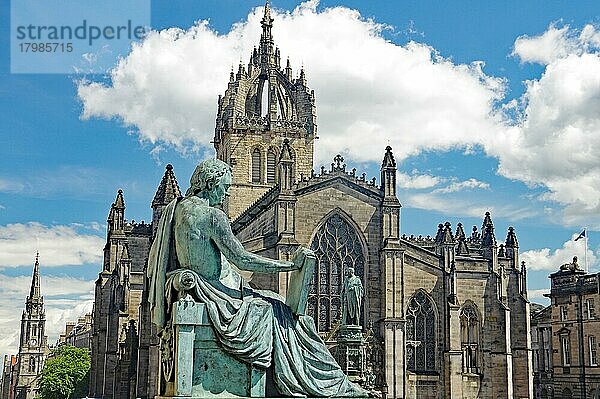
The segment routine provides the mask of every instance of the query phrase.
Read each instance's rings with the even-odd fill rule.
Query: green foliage
[[[88,389],[89,372],[91,364],[91,360],[88,350],[71,346],[60,346],[52,352],[52,354],[45,363],[41,376],[40,387],[38,394],[40,399],[72,399],[86,397]]]

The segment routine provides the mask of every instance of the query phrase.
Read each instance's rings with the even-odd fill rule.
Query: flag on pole
[[[586,229],[584,229],[578,236],[574,241],[576,241],[582,238],[585,238],[586,236]]]

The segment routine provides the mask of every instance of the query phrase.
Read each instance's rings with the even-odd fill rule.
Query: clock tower
[[[22,314],[20,339],[17,370],[17,378],[15,388],[15,399],[32,399],[36,397],[41,373],[47,353],[47,338],[45,335],[45,313],[43,299],[40,290],[39,252],[36,256],[29,295],[26,300],[25,308]]]

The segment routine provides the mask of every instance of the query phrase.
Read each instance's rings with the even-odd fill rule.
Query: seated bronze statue
[[[317,333],[312,317],[303,314],[306,306],[306,275],[313,272],[315,258],[311,251],[301,248],[295,254],[291,262],[266,258],[246,251],[232,232],[228,218],[219,207],[227,196],[232,180],[230,166],[215,159],[202,162],[192,175],[190,188],[184,197],[173,201],[164,209],[149,256],[150,298],[153,321],[161,331],[167,325],[171,305],[183,291],[192,296],[195,302],[205,303],[207,314],[222,349],[235,358],[254,367],[265,369],[272,367],[274,384],[279,396],[342,397],[368,397],[368,392],[348,380]],[[287,301],[275,292],[252,289],[241,275],[240,270],[268,273],[295,271]]]

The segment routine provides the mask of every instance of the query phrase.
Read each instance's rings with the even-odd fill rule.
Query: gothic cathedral
[[[294,77],[289,61],[282,67],[280,50],[274,45],[273,22],[268,4],[265,9],[259,46],[253,50],[247,65],[240,64],[237,73],[232,72],[224,95],[219,96],[214,141],[216,156],[233,167],[231,198],[225,205],[234,232],[248,250],[272,258],[289,259],[299,245],[313,249],[318,261],[311,281],[308,308],[322,337],[334,352],[347,344],[340,341],[341,296],[348,269],[352,267],[365,289],[359,321],[361,337],[343,367],[357,381],[380,391],[389,398],[532,398],[532,365],[525,263],[519,263],[519,247],[515,229],[509,227],[505,241],[499,244],[490,213],[485,213],[481,228],[475,227],[468,234],[462,225],[439,224],[432,237],[405,235],[400,232],[400,202],[396,192],[397,165],[391,147],[384,148],[379,182],[347,167],[342,156],[336,156],[328,168],[313,169],[314,142],[317,136],[315,93],[309,89],[304,69]],[[181,193],[170,164],[152,202],[152,224],[126,222],[123,194],[120,190],[109,214],[104,266],[96,283],[90,396],[106,398],[151,398],[156,394],[158,343],[149,318],[145,272],[148,250],[162,209]],[[286,274],[268,275],[254,274],[249,283],[255,287],[271,289],[285,295],[288,281]]]

